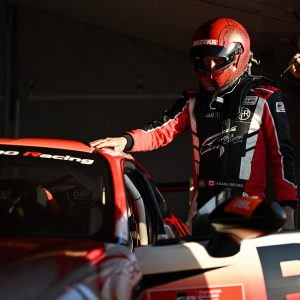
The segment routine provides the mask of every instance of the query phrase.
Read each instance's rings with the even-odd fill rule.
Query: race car
[[[188,236],[186,226],[167,210],[165,201],[148,173],[129,155],[108,149],[96,150],[82,143],[75,141],[36,139],[0,139],[0,299],[110,300],[155,300],[159,299],[194,300],[206,299],[213,300],[255,300],[300,299],[300,232],[279,232],[285,222],[286,216],[282,208],[276,203],[255,197],[236,197],[224,200],[211,214],[209,220],[214,230],[213,234]],[[192,224],[202,226],[202,215]]]
[[[0,139],[0,299],[57,299],[61,300],[72,299],[131,299],[134,291],[141,281],[142,276],[133,252],[135,248],[155,245],[159,240],[179,238],[187,235],[187,229],[183,222],[169,212],[164,199],[150,176],[130,154],[118,153],[110,149],[96,150],[81,142],[64,140],[23,138],[25,139]]]

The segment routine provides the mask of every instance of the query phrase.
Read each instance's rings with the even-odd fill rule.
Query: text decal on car
[[[82,164],[90,165],[94,163],[94,160],[76,157],[75,157],[68,155],[55,155],[38,152],[34,152],[28,151],[24,153],[21,154],[19,151],[13,151],[9,150],[5,151],[4,150],[0,150],[0,155],[4,155],[13,156],[21,155],[27,157],[31,157],[42,158],[58,160],[69,161],[73,161]]]
[[[299,299],[300,293],[300,272],[295,263],[299,261],[300,245],[296,243],[289,243],[291,244],[265,246],[257,247],[257,249],[263,271],[268,299]]]

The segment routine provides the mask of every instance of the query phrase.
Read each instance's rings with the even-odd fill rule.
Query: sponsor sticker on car
[[[71,155],[56,155],[39,152],[29,151],[23,152],[25,153],[20,153],[19,151],[9,150],[0,150],[0,157],[1,155],[8,156],[16,156],[20,155],[26,157],[31,157],[49,159],[60,160],[73,162],[77,162],[81,164],[90,165],[94,163],[94,160],[90,159],[83,158],[70,156]]]
[[[231,299],[238,300],[245,300],[245,295],[243,285],[225,285],[223,286],[215,286],[210,288],[206,287],[192,288],[188,289],[184,289],[180,291],[176,290],[159,290],[151,292],[151,299],[178,300],[233,300]]]

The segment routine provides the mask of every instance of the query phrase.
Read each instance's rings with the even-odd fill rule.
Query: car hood
[[[26,238],[0,238],[0,299],[50,299],[55,295],[58,295],[65,287],[75,283],[95,273],[100,264],[107,256],[108,245],[96,241],[64,239]]]

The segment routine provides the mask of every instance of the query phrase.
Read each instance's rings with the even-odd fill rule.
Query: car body
[[[136,254],[143,277],[145,293],[140,299],[146,299],[157,300],[162,299],[169,300],[173,299],[180,300],[197,300],[201,299],[236,300],[275,300],[284,299],[289,300],[300,299],[300,270],[299,266],[300,250],[300,236],[299,232],[274,234],[269,236],[245,240],[242,244],[239,252],[233,256],[213,257],[207,252],[205,246],[197,240],[173,245],[153,247],[144,249],[136,249]]]
[[[149,300],[170,299],[183,300],[198,300],[202,299],[219,300],[278,300],[282,299],[291,300],[300,299],[300,231],[279,232],[286,219],[285,212],[279,204],[255,197],[235,197],[226,200],[211,213],[210,220],[216,231],[211,237],[205,238],[198,236],[182,239],[176,242],[168,241],[161,246],[137,248],[135,252],[140,269],[143,275],[143,292],[138,299]]]
[[[110,149],[97,150],[77,141],[46,139],[27,138],[23,139],[0,139],[0,299],[7,299],[130,299],[142,277],[133,250],[138,247],[156,244],[159,239],[177,238],[187,235],[187,229],[183,223],[168,211],[165,201],[148,173],[128,154],[118,153]]]

